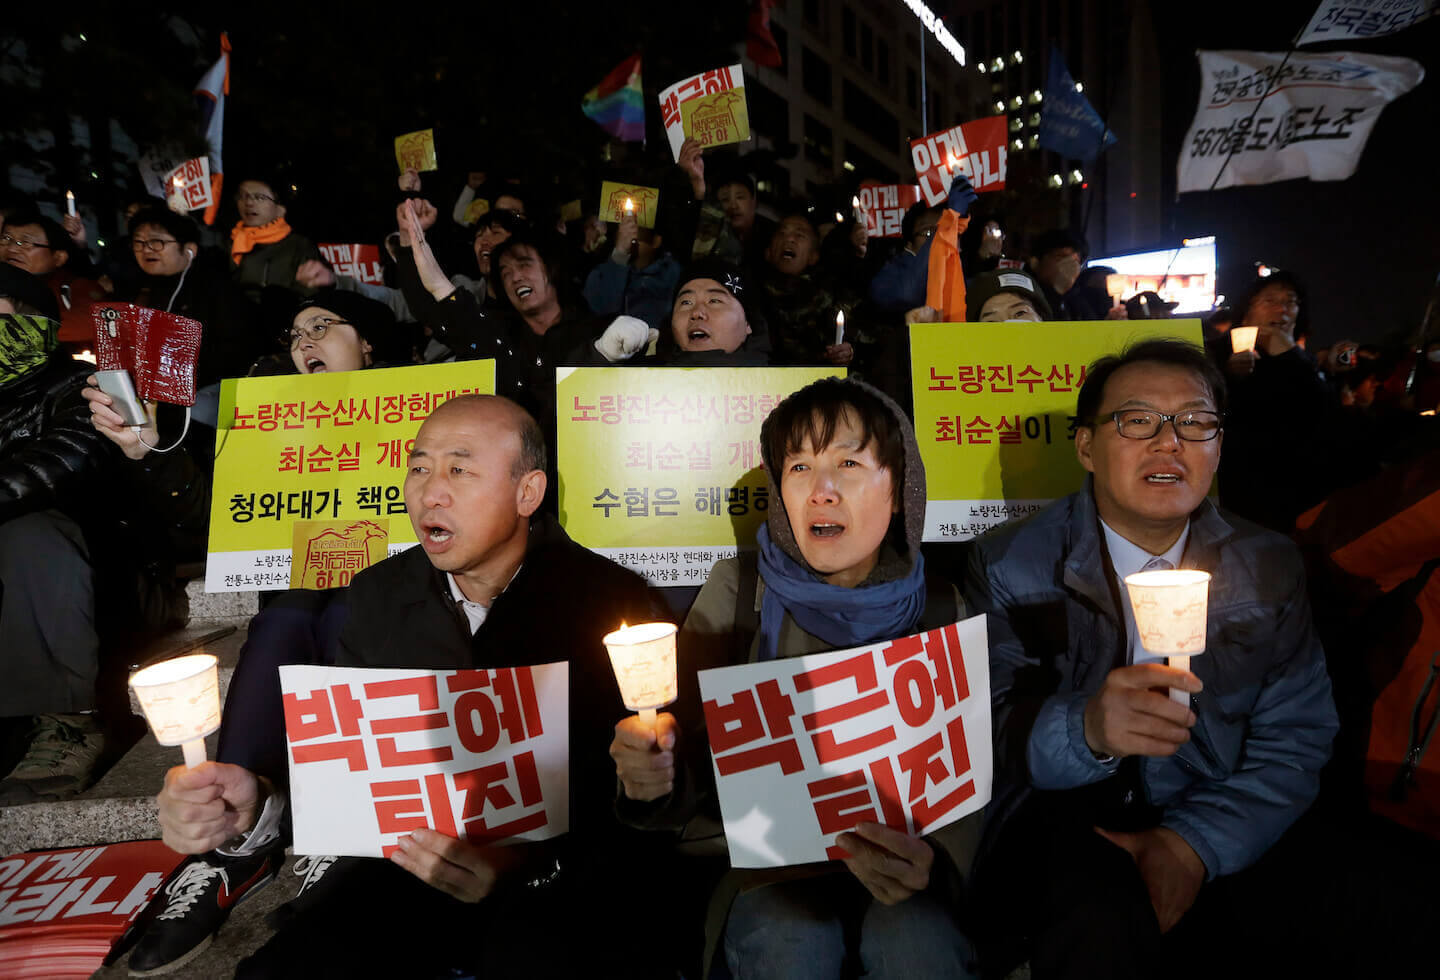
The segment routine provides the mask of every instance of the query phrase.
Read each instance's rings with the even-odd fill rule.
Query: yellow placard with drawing
[[[1026,516],[1081,487],[1085,474],[1075,456],[1073,440],[1077,394],[1091,363],[1136,341],[1167,336],[1201,344],[1200,320],[1175,320],[1014,323],[915,324],[910,327],[911,367],[915,429],[927,475],[926,541],[964,540],[1018,517]]]
[[[490,211],[490,201],[482,198],[472,201],[467,207],[463,217],[463,224],[468,226],[476,223]]]
[[[348,586],[356,573],[387,558],[390,518],[380,518],[361,521],[298,521],[293,525],[292,566],[291,588],[319,590]],[[295,579],[295,569],[299,566],[299,578]]]
[[[425,129],[400,136],[395,139],[395,152],[399,169],[402,174],[407,170],[415,170],[421,172],[438,170],[433,129]]]
[[[603,221],[619,223],[628,209],[634,212],[638,226],[644,228],[654,228],[658,207],[659,189],[645,186],[623,184],[611,181],[603,181],[600,195],[600,215]]]
[[[743,85],[730,90],[711,93],[680,104],[683,131],[686,138],[693,138],[703,147],[745,142],[750,138],[747,104]]]
[[[421,423],[437,405],[461,394],[494,392],[494,361],[488,360],[311,375],[232,379],[222,383],[206,571],[207,592],[285,589],[291,587],[292,561],[305,561],[318,524],[368,541],[376,528],[382,529],[383,544],[366,543],[365,547],[397,552],[416,543],[406,512],[403,489],[408,454]],[[342,545],[323,544],[321,551]]]
[[[557,370],[557,454],[561,522],[574,540],[642,574],[659,586],[697,586],[704,583],[714,562],[754,543],[755,533],[768,512],[769,499],[760,450],[760,424],[783,398],[821,377],[844,375],[836,368],[563,368]]]

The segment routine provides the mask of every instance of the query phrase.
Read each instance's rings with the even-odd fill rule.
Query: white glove
[[[639,318],[623,315],[618,317],[607,327],[602,335],[593,346],[611,363],[630,359],[647,348],[649,344],[658,339],[658,330],[651,328]]]

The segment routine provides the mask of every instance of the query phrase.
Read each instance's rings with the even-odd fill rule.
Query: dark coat
[[[1211,572],[1206,649],[1190,663],[1205,688],[1191,699],[1197,719],[1189,740],[1171,757],[1144,757],[1139,772],[1148,803],[1163,808],[1162,825],[1180,834],[1202,859],[1211,877],[1237,872],[1256,861],[1313,802],[1338,724],[1324,654],[1312,623],[1300,554],[1290,540],[1220,512],[1207,499],[1193,512],[1181,567]],[[1063,790],[1098,782],[1114,774],[1114,764],[1095,759],[1083,736],[1083,709],[1113,668],[1124,664],[1127,636],[1089,481],[1084,488],[1025,521],[982,536],[976,543],[965,595],[974,612],[987,613],[993,710],[995,785],[986,823],[986,845],[1034,790]]]
[[[58,352],[44,365],[0,387],[0,522],[28,513],[51,508],[61,509],[79,519],[85,492],[104,465],[118,455],[113,446],[91,425],[88,407],[81,395],[87,375],[95,368]]]
[[[356,576],[347,594],[348,617],[340,639],[338,666],[445,669],[529,666],[570,661],[571,831],[558,840],[562,864],[585,857],[585,849],[614,836],[619,827],[613,812],[616,780],[614,763],[607,754],[616,722],[627,715],[601,638],[622,624],[661,620],[643,578],[572,542],[554,519],[538,516],[533,519],[524,564],[506,590],[496,598],[484,623],[472,638],[467,621],[451,595],[446,575],[435,569],[420,546],[390,558]]]

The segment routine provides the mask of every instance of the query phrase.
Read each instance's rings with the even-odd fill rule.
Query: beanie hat
[[[1053,318],[1053,312],[1035,280],[1027,273],[1017,270],[998,270],[980,274],[971,279],[967,285],[966,302],[966,319],[970,322],[977,321],[983,307],[988,300],[1001,293],[1013,293],[1029,300],[1043,319],[1048,320]]]

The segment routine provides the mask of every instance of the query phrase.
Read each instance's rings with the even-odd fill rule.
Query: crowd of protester
[[[567,223],[548,185],[479,171],[450,188],[437,175],[401,174],[382,254],[383,284],[346,276],[291,224],[287,182],[248,174],[232,193],[238,221],[224,238],[151,199],[126,208],[126,236],[98,249],[77,217],[56,221],[19,194],[0,205],[0,640],[8,684],[0,692],[0,805],[64,800],[85,788],[124,745],[106,741],[106,706],[123,701],[123,664],[149,638],[186,622],[184,583],[204,557],[220,379],[494,359],[496,399],[459,399],[436,410],[418,435],[404,494],[420,546],[363,574],[349,590],[267,594],[232,679],[217,764],[170,772],[158,801],[167,843],[189,856],[155,896],[129,965],[140,976],[177,970],[219,930],[232,903],[274,876],[287,842],[285,748],[278,665],[509,666],[523,647],[543,664],[565,649],[585,701],[571,706],[572,831],[559,846],[493,848],[417,830],[392,860],[304,858],[305,887],[242,975],[527,975],[786,976],[1000,976],[1027,959],[1037,976],[1372,974],[1409,965],[1436,900],[1417,883],[1436,872],[1440,795],[1414,786],[1422,747],[1379,807],[1366,762],[1372,727],[1412,722],[1378,714],[1376,697],[1432,637],[1439,538],[1429,496],[1440,490],[1433,412],[1440,403],[1440,289],[1409,336],[1315,347],[1303,269],[1252,268],[1204,323],[1204,345],[1144,344],[1093,365],[1076,410],[1084,487],[1038,517],[964,545],[921,546],[925,485],[910,405],[908,324],[942,320],[926,303],[931,251],[945,209],[973,215],[961,245],[970,323],[1167,319],[1173,307],[1156,294],[1111,297],[1081,235],[1060,227],[1009,239],[961,177],[943,205],[911,207],[898,240],[870,239],[863,216],[829,198],[765,201],[744,169],[687,141],[663,183],[657,226],[600,221],[595,203]],[[925,839],[869,823],[844,836],[845,861],[768,875],[728,868],[694,689],[651,730],[625,717],[597,643],[623,608],[639,620],[682,617],[690,687],[698,667],[837,649],[989,614],[997,790],[985,812]],[[760,432],[773,505],[755,557],[724,560],[686,606],[570,542],[556,515],[555,368],[602,366],[836,366],[848,376],[793,394]],[[148,425],[130,426],[75,353],[95,347],[90,305],[111,299],[172,311],[203,325],[193,412],[151,405]],[[1211,641],[1207,680],[1135,658],[1134,627],[1114,581],[1131,559],[1221,569],[1251,590]],[[1149,482],[1184,487],[1180,510],[1156,515],[1119,474],[1141,469]],[[1409,546],[1357,566],[1354,545],[1381,529]],[[1234,352],[1228,331],[1257,326],[1255,350]],[[1188,690],[1193,712],[1153,689]],[[394,942],[352,944],[369,930]],[[1219,509],[1205,499],[1218,472]]]

